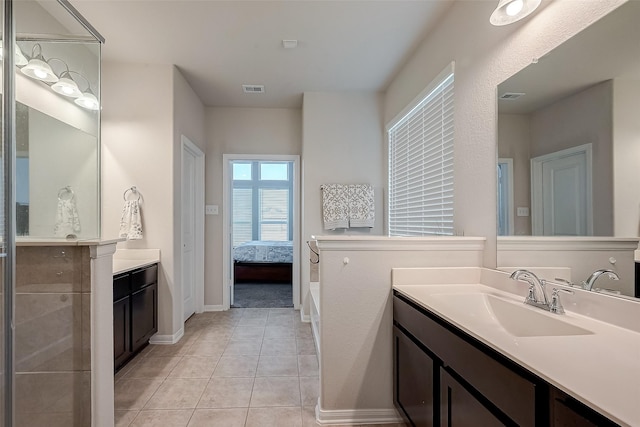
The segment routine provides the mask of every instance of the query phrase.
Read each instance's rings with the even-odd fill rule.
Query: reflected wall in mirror
[[[640,160],[640,121],[636,119],[640,104],[640,3],[629,2],[552,51],[498,86],[498,154],[502,179],[499,185],[500,235],[560,235],[637,236],[640,224],[640,169],[636,166]],[[508,184],[512,183],[512,197]]]
[[[634,262],[640,225],[640,121],[637,117],[640,103],[640,2],[629,1],[502,83],[497,87],[498,103],[498,204],[497,208],[498,228],[498,237],[498,266],[569,267],[571,281],[578,284],[597,269],[610,268],[619,273],[621,280],[616,282],[603,276],[601,287],[613,289],[627,295],[637,295]]]

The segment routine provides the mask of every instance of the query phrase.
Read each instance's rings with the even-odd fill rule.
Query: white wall
[[[356,234],[382,235],[384,227],[383,220],[385,193],[386,169],[382,119],[382,96],[377,93],[312,93],[304,93],[303,108],[302,177],[302,201],[303,207],[301,271],[301,299],[303,315],[310,313],[308,295],[310,272],[309,258],[310,253],[305,241],[309,240],[311,235]],[[375,193],[375,204],[376,216],[374,228],[355,228],[333,231],[323,229],[320,186],[327,183],[342,183],[346,184],[365,183],[373,185]]]
[[[102,121],[102,237],[106,239],[117,237],[123,202],[123,191],[135,185],[143,196],[142,211],[143,239],[119,243],[118,248],[160,248],[158,335],[175,335],[182,326],[182,296],[179,272],[180,251],[176,249],[176,237],[180,232],[180,218],[173,212],[180,199],[180,135],[185,134],[195,143],[202,144],[204,124],[203,107],[193,92],[188,89],[178,71],[171,65],[149,65],[105,63],[102,69],[103,106]]]
[[[489,1],[472,2],[468,1],[456,2],[434,31],[432,31],[391,83],[385,96],[385,124],[401,111],[450,61],[455,60],[455,181],[455,231],[467,235],[496,236],[496,147],[497,85],[530,63],[532,59],[540,57],[622,3],[626,0],[586,1],[552,1],[542,10],[523,22],[503,27],[492,27],[487,20],[497,4]],[[484,266],[496,267],[495,239],[489,239],[487,243]]]
[[[205,163],[206,177],[205,204],[210,205],[218,205],[220,214],[216,216],[208,214],[205,219],[205,306],[221,308],[223,303],[223,277],[222,269],[223,247],[222,239],[223,227],[222,203],[223,199],[223,154],[252,154],[299,155],[301,151],[302,124],[301,109],[252,108],[227,108],[215,107],[206,109],[205,115],[206,153]]]
[[[614,106],[613,117],[614,133],[613,160],[614,182],[614,235],[619,237],[640,236],[640,192],[638,184],[640,180],[640,124],[638,118],[638,101],[640,97],[640,81],[627,79],[615,79],[614,84]]]

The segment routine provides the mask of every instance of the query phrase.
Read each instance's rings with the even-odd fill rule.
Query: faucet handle
[[[574,291],[565,289],[553,288],[550,305],[549,306],[549,312],[557,314],[564,314],[565,312],[560,300],[559,292],[562,292],[570,294],[574,294]]]

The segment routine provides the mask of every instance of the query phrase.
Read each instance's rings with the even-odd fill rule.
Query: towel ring
[[[72,200],[75,196],[75,194],[71,187],[72,186],[68,186],[61,188],[58,192],[58,200],[65,200],[63,197],[66,193],[69,197],[66,200]]]
[[[123,194],[123,198],[126,202],[127,200],[127,194],[130,192],[135,195],[137,195],[137,200],[139,203],[141,199],[141,195],[140,193],[135,186],[132,186],[132,187],[126,190],[125,191]]]

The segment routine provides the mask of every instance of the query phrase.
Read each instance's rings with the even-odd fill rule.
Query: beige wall
[[[616,79],[614,83],[614,101],[613,122],[614,142],[613,149],[614,193],[614,235],[620,237],[640,236],[640,167],[640,122],[638,118],[638,101],[640,97],[640,80]]]
[[[624,0],[585,1],[552,1],[542,10],[520,23],[503,27],[493,27],[488,22],[488,18],[495,7],[495,3],[489,1],[475,2],[468,1],[456,2],[438,26],[425,40],[391,83],[385,96],[385,124],[397,114],[452,60],[456,61],[455,82],[455,139],[454,143],[455,169],[455,227],[457,233],[490,237],[496,235],[496,173],[495,168],[496,148],[496,85],[529,64],[533,58],[538,58],[624,2]],[[484,266],[496,267],[495,238],[487,241]]]
[[[102,237],[106,239],[117,237],[123,201],[123,192],[135,184],[143,198],[142,211],[143,239],[119,243],[118,248],[159,248],[161,256],[159,280],[158,336],[175,336],[182,326],[182,294],[179,271],[180,251],[175,248],[181,231],[179,214],[174,211],[181,196],[180,135],[185,134],[196,144],[202,144],[204,126],[202,105],[175,68],[170,65],[145,65],[104,63],[102,71],[103,106],[102,115]]]
[[[383,222],[386,168],[382,120],[382,96],[376,93],[304,93],[303,107],[302,186],[303,220],[301,238],[304,243],[311,235],[358,234],[382,235],[384,227]],[[333,231],[323,229],[322,220],[320,186],[326,183],[368,183],[374,186],[376,216],[374,228],[356,228]],[[302,314],[309,314],[308,292],[310,278],[309,249],[303,242],[301,261],[301,292]]]
[[[223,245],[222,241],[223,229],[223,154],[260,154],[299,155],[301,150],[301,109],[236,108],[222,108],[216,107],[206,109],[205,117],[206,125],[206,180],[205,204],[210,205],[218,205],[220,214],[216,216],[208,214],[205,219],[205,307],[221,309],[223,302],[223,275],[222,271]]]

